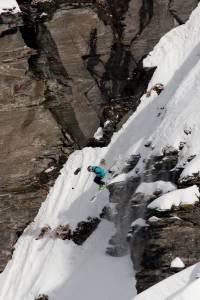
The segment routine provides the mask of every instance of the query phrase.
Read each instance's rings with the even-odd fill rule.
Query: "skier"
[[[87,170],[90,172],[92,172],[96,175],[94,179],[94,182],[99,185],[99,188],[102,189],[106,186],[105,182],[102,180],[105,176],[106,174],[106,170],[103,168],[99,166],[88,166]],[[108,172],[110,172],[109,170]]]

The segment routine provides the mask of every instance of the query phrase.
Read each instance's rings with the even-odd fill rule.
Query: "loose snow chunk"
[[[133,223],[132,221],[131,227],[136,227],[134,226],[143,227],[147,227],[148,225],[144,219],[140,218],[136,219]]]
[[[162,193],[166,193],[172,191],[176,189],[176,186],[170,182],[160,181],[155,181],[157,182],[152,182],[148,183],[144,182],[140,184],[138,188],[136,189],[136,193],[141,193],[147,195],[152,195],[157,191],[161,191]]]
[[[178,206],[182,204],[194,204],[194,203],[199,201],[199,198],[198,198],[200,195],[198,188],[196,185],[192,185],[194,186],[188,188],[176,190],[163,195],[158,198],[148,205],[148,208],[153,209],[155,209],[161,211],[169,210],[173,207],[171,206]]]
[[[98,140],[102,138],[103,136],[103,131],[102,127],[99,127],[95,133],[94,136],[95,139]]]
[[[182,260],[178,257],[176,257],[171,263],[170,267],[173,268],[180,268],[180,269],[185,267],[185,265]]]
[[[15,13],[16,13],[20,11],[19,7],[16,1],[14,0],[1,0],[0,3],[0,14],[6,12],[10,10],[13,10],[10,12]]]
[[[187,164],[186,167],[181,174],[180,179],[183,180],[188,177],[192,177],[195,174],[199,174],[200,172],[200,155],[198,155]]]
[[[157,222],[160,220],[161,220],[161,219],[155,216],[153,216],[149,218],[148,221],[152,223]]]

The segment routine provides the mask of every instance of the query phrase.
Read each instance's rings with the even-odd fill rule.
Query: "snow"
[[[179,149],[180,143],[185,144],[178,157],[178,166],[184,166],[188,158],[200,154],[200,120],[199,116],[200,106],[199,96],[200,92],[199,80],[200,76],[200,4],[186,24],[178,27],[165,35],[144,62],[145,67],[157,66],[157,68],[149,85],[148,90],[158,82],[163,83],[166,89],[158,96],[155,92],[148,98],[144,95],[139,106],[135,112],[117,133],[115,133],[109,146],[105,148],[85,148],[72,154],[63,168],[61,173],[34,221],[25,231],[16,244],[13,258],[8,264],[4,272],[0,274],[0,300],[33,300],[40,293],[45,293],[49,295],[51,300],[64,300],[68,299],[79,300],[129,300],[135,296],[135,292],[131,260],[128,255],[120,258],[111,257],[106,255],[106,248],[115,231],[113,224],[104,220],[85,243],[81,246],[77,246],[71,241],[65,241],[53,239],[48,236],[40,240],[35,240],[43,226],[48,224],[52,229],[62,224],[69,224],[73,230],[79,221],[87,220],[88,216],[97,217],[104,206],[109,204],[109,192],[105,190],[99,193],[93,181],[93,175],[87,171],[87,166],[99,163],[103,157],[111,168],[116,170],[119,175],[128,159],[133,154],[141,157],[135,169],[121,177],[141,175],[145,166],[144,160],[148,161],[153,155],[162,155],[164,150],[169,147]],[[163,281],[137,296],[133,300],[194,300],[199,299],[200,288],[200,279],[196,279],[195,274],[200,273],[200,264],[197,264]],[[193,186],[185,189],[175,190],[172,183],[144,183],[138,189],[146,193],[151,193],[162,186],[163,192],[168,192],[151,203],[148,207],[162,210],[171,209],[172,205],[192,204],[198,201],[199,193],[197,186]],[[15,1],[3,1],[0,7],[2,12],[3,6],[9,7],[17,4]],[[92,204],[89,200],[97,192],[97,198]],[[81,170],[76,176],[73,172],[81,166]],[[144,147],[147,142],[151,142],[150,147]]]
[[[44,171],[45,173],[49,173],[53,171],[55,168],[53,165],[52,167],[50,167]]]
[[[123,174],[117,175],[119,176],[113,177],[115,178],[111,180],[110,183],[111,184],[119,182],[127,181],[125,180],[128,178],[127,174],[121,173]]]
[[[16,1],[14,0],[1,0],[0,3],[0,14],[6,12],[11,9],[12,9],[12,13],[16,13],[20,11],[19,7]]]
[[[102,138],[103,136],[103,131],[102,127],[99,127],[95,133],[94,136],[95,139],[98,140]]]
[[[176,185],[170,182],[161,181],[158,181],[154,182],[142,182],[138,187],[136,190],[136,193],[141,193],[147,196],[149,195],[153,195],[155,192],[160,191],[163,193],[166,193],[172,191],[176,189]]]
[[[182,260],[178,257],[176,257],[171,263],[170,267],[173,268],[180,268],[180,269],[185,267],[185,265]]]
[[[170,210],[173,206],[188,205],[194,204],[199,201],[199,197],[200,195],[198,187],[194,184],[193,186],[183,189],[176,190],[163,195],[159,197],[148,205],[148,208],[153,209],[155,209],[161,211]]]
[[[155,216],[153,216],[149,218],[148,221],[148,222],[155,223],[153,222],[158,222],[160,219],[161,221],[161,219]]]
[[[200,155],[198,155],[188,163],[187,164],[185,168],[181,174],[180,177],[181,181],[183,181],[187,179],[189,177],[194,177],[192,176],[200,174]]]

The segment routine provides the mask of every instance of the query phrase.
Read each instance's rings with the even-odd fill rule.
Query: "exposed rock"
[[[191,176],[188,176],[183,178],[179,180],[179,183],[180,187],[190,186],[194,184],[195,184],[199,186],[200,186],[200,173],[198,172],[199,173],[195,173]]]
[[[174,257],[180,257],[186,266],[188,266],[198,261],[198,253],[200,245],[198,245],[199,236],[196,229],[199,223],[199,205],[198,203],[190,207],[183,207],[175,208],[171,211],[166,212],[150,211],[146,209],[148,203],[164,193],[160,190],[153,191],[151,195],[135,192],[141,181],[139,176],[134,178],[129,178],[126,182],[115,183],[109,186],[111,202],[116,203],[115,210],[115,214],[111,218],[115,223],[117,231],[110,241],[110,245],[106,252],[110,255],[117,256],[124,255],[130,247],[132,261],[136,272],[137,284],[137,290],[140,292],[172,274],[174,274],[179,269],[171,269],[170,265]],[[146,164],[146,168],[142,176],[143,182],[148,182],[160,180],[171,181],[177,185],[181,170],[176,168],[178,153],[174,149],[169,148],[163,151],[164,155],[157,157],[152,157]],[[192,247],[185,247],[189,235],[192,236]],[[139,157],[133,157],[133,165],[131,169],[136,166]],[[146,226],[138,226],[138,218],[144,219],[142,224]]]
[[[98,218],[94,218],[88,217],[88,220],[86,221],[79,222],[77,225],[77,227],[74,232],[73,230],[72,237],[72,239],[75,243],[79,245],[83,244],[83,243],[92,233],[97,227],[100,221],[100,219]]]
[[[47,295],[41,294],[34,300],[48,300],[49,298]]]
[[[196,5],[197,6],[199,2],[198,0],[185,1],[181,2],[177,0],[173,0],[169,1],[169,10],[174,17],[177,22],[177,23],[181,24],[185,23],[188,17],[188,12],[192,12],[192,11]]]
[[[140,158],[140,155],[131,155],[128,160],[127,159],[126,165],[123,169],[122,171],[123,173],[127,173],[131,171],[131,170],[135,168]]]
[[[100,218],[105,219],[110,221],[111,219],[112,211],[111,213],[111,208],[107,206],[105,206],[102,211],[100,215],[99,216]]]
[[[129,213],[125,217],[133,219],[141,217],[146,219],[149,226],[141,227],[141,226],[134,228],[130,227],[127,238],[131,249],[131,255],[136,273],[137,284],[136,285],[138,293],[153,285],[163,279],[179,271],[179,268],[170,268],[171,262],[175,257],[180,257],[186,267],[199,261],[198,253],[200,248],[198,231],[199,221],[200,207],[199,203],[191,205],[183,205],[179,207],[174,207],[169,211],[162,212],[156,211],[151,211],[146,209],[149,202],[160,196],[160,193],[147,196],[139,193],[134,194],[133,190],[133,195],[129,197],[128,203]],[[149,181],[150,179],[154,181],[158,180],[171,180],[173,183],[178,184],[181,170],[174,168],[177,162],[178,152],[169,147],[164,153],[163,157],[152,158],[146,165],[147,171],[142,175],[144,181]],[[188,236],[190,236],[191,245],[188,245]],[[159,160],[159,167],[155,168],[157,164]],[[130,208],[134,209],[131,214]]]
[[[164,85],[162,83],[158,83],[156,84],[152,87],[151,87],[149,91],[147,91],[146,96],[149,97],[151,96],[151,92],[154,91],[159,95],[160,95],[160,94],[164,89]]]
[[[36,236],[36,240],[39,240],[43,238],[44,236],[45,235],[51,231],[51,227],[47,225],[48,226],[43,226],[45,227],[41,228],[40,234],[39,234],[37,238]]]
[[[70,240],[72,235],[71,234],[71,230],[68,224],[64,225],[60,225],[54,229],[50,229],[52,228],[48,225],[45,226],[41,228],[41,230],[38,236],[37,238],[36,236],[36,240],[40,240],[41,239],[45,236],[47,236],[54,239],[57,238],[64,240],[68,239],[69,240]]]
[[[176,268],[170,268],[170,264],[174,257],[180,256],[186,267],[191,265],[199,261],[199,257],[198,254],[200,246],[198,242],[199,240],[199,230],[198,226],[199,222],[196,218],[199,218],[200,210],[199,203],[193,208],[181,208],[175,211],[178,217],[174,218],[173,215],[173,211],[164,214],[160,213],[158,216],[162,218],[156,222],[151,222],[151,226],[146,228],[142,228],[140,233],[144,244],[144,250],[139,271],[136,276],[137,280],[137,290],[140,292],[172,274],[180,270]],[[188,237],[190,237],[190,242],[188,245]],[[193,214],[194,210],[196,212],[195,217]],[[197,223],[195,225],[195,219]]]
[[[36,238],[36,240],[39,240],[46,236],[53,239],[58,238],[64,240],[68,239],[69,240],[73,240],[76,244],[81,245],[82,245],[93,232],[97,227],[101,220],[98,218],[93,218],[89,217],[88,216],[87,221],[82,221],[78,223],[76,228],[73,232],[70,228],[69,224],[64,225],[60,225],[54,229],[53,229],[48,225],[42,227],[39,234]],[[104,207],[99,217],[102,218],[109,220],[111,219],[111,211],[109,207]]]
[[[55,236],[63,240],[69,239],[67,240],[71,239],[71,230],[68,224],[64,225],[61,225],[59,226],[54,230]]]

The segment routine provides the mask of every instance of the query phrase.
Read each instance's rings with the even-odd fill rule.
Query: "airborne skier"
[[[92,172],[96,175],[94,179],[94,182],[99,185],[99,188],[102,189],[106,186],[105,182],[103,181],[103,177],[104,178],[106,174],[106,170],[103,168],[99,166],[88,166],[87,170],[90,172]]]

